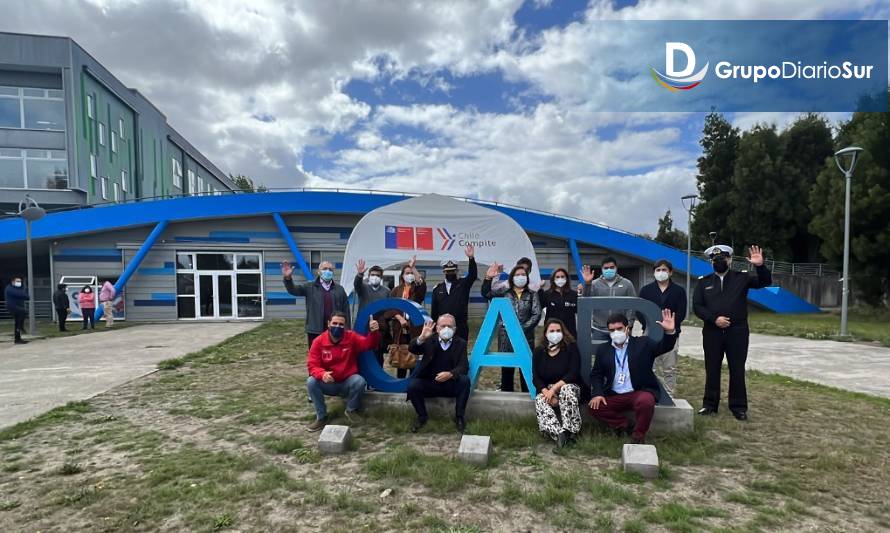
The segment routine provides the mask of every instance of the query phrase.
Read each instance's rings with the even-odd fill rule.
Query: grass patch
[[[668,502],[653,510],[647,510],[642,517],[648,522],[665,526],[669,530],[682,533],[699,531],[705,527],[705,523],[700,519],[714,517],[724,517],[729,516],[726,512],[712,507],[694,506],[676,502]]]
[[[423,454],[412,448],[405,446],[396,446],[381,454],[371,457],[364,466],[365,471],[369,474],[372,479],[385,479],[408,480],[424,485],[435,494],[445,494],[463,488],[472,483],[478,485],[481,480],[480,473],[477,469],[455,459]]]
[[[280,435],[269,435],[261,438],[260,440],[264,448],[268,451],[278,454],[291,454],[303,448],[303,440],[297,437]]]
[[[0,442],[3,442],[23,437],[41,428],[81,419],[83,414],[88,413],[92,410],[91,406],[86,402],[82,401],[75,401],[53,409],[36,417],[1,430],[0,431]]]
[[[58,475],[66,476],[75,475],[83,472],[83,468],[80,464],[65,462],[57,471]]]

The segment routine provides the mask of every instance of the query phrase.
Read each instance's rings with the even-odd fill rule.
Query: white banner
[[[369,212],[356,225],[348,241],[343,261],[341,283],[348,293],[352,292],[357,260],[364,259],[368,268],[376,264],[384,268],[399,267],[416,254],[418,261],[443,261],[452,260],[460,265],[462,273],[466,272],[467,260],[465,249],[467,245],[474,245],[480,280],[489,265],[496,261],[505,265],[507,272],[521,256],[531,258],[533,266],[529,279],[529,286],[536,289],[540,284],[540,272],[532,243],[521,226],[509,216],[483,206],[434,194],[429,194],[398,202]]]

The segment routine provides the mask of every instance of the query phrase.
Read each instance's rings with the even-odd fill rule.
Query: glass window
[[[185,253],[177,254],[177,269],[193,269],[193,258],[192,254]]]
[[[20,149],[0,148],[0,157],[4,157],[21,158],[22,154]]]
[[[24,127],[30,129],[63,131],[65,128],[65,113],[64,102],[60,100],[34,99],[25,98],[23,103],[24,117]]]
[[[260,274],[237,274],[237,293],[240,295],[246,295],[261,294],[261,285]]]
[[[203,192],[204,184],[204,183],[203,179],[199,177],[198,179],[197,177],[197,191],[199,192]]]
[[[195,296],[187,297],[181,297],[177,297],[177,314],[178,318],[195,318]]]
[[[113,201],[116,203],[120,202],[120,197],[119,184],[115,182],[115,183],[112,184],[113,196]]]
[[[97,164],[97,158],[95,154],[90,154],[90,175],[92,178],[96,178],[98,173]]]
[[[99,144],[103,146],[106,144],[106,133],[105,126],[102,122],[98,122],[98,130]]]
[[[174,157],[172,159],[173,185],[178,188],[182,189],[182,169],[179,160]]]
[[[23,166],[23,162],[20,155],[18,159],[0,157],[0,188],[24,188],[25,186]]]
[[[63,97],[63,91],[61,90],[57,90],[49,89],[51,90],[47,90],[47,96],[50,98],[57,98],[62,99]]]
[[[237,262],[237,270],[257,270],[260,268],[259,261],[259,255],[255,254],[243,255],[239,254]]]
[[[43,89],[24,88],[23,91],[24,96],[33,97],[38,97],[42,98],[46,96],[46,91]]]
[[[179,273],[177,276],[177,295],[183,296],[194,295],[195,291],[194,274],[188,273]]]
[[[106,200],[108,199],[108,194],[107,189],[108,181],[107,177],[102,177],[101,180],[101,197]]]
[[[22,128],[20,101],[18,98],[4,98],[0,97],[0,127],[11,128]]]
[[[122,170],[121,173],[121,187],[123,191],[124,192],[128,192],[128,173],[126,170]]]
[[[197,268],[200,270],[233,270],[233,254],[202,254],[197,254]]]
[[[67,161],[63,160],[37,159],[32,159],[28,158],[26,163],[28,187],[38,189],[68,189],[68,184]]]
[[[112,131],[110,135],[111,146],[111,150],[113,153],[117,153],[118,149],[117,148],[117,138],[115,132]]]
[[[87,112],[90,119],[95,118],[95,96],[91,94],[87,96]]]
[[[124,120],[123,118],[119,118],[118,125],[118,132],[121,139],[125,139],[126,138],[125,133],[125,125]]]
[[[196,191],[196,176],[193,170],[188,170],[187,175],[188,173],[188,178],[189,188],[188,192],[194,194]]]
[[[238,312],[237,316],[240,318],[255,317],[262,317],[262,296],[248,296],[246,297],[238,297],[237,302]]]
[[[4,87],[0,86],[0,96],[18,96],[19,92],[18,88],[12,87]]]

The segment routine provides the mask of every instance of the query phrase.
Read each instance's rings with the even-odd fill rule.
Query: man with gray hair
[[[420,335],[409,344],[409,351],[422,357],[416,370],[409,383],[407,394],[418,416],[412,426],[412,432],[416,432],[426,424],[428,417],[425,402],[426,397],[455,397],[455,424],[458,431],[463,433],[465,426],[465,410],[470,391],[470,383],[468,375],[467,341],[455,335],[457,326],[454,316],[446,313],[439,316],[435,324],[430,319],[424,326]]]
[[[329,261],[322,261],[319,265],[315,280],[308,280],[300,284],[295,284],[292,279],[294,268],[285,260],[281,265],[285,289],[292,295],[305,297],[306,316],[305,321],[305,330],[307,334],[308,345],[311,346],[316,337],[326,331],[329,322],[334,312],[340,312],[346,314],[346,326],[349,327],[351,322],[349,311],[349,305],[345,289],[334,281],[334,265]]]

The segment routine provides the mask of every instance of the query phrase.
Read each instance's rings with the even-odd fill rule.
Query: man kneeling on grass
[[[412,427],[412,432],[416,432],[427,423],[428,417],[425,402],[425,397],[455,397],[455,424],[458,431],[462,433],[465,428],[465,411],[470,391],[470,383],[468,375],[467,341],[455,335],[456,321],[453,315],[443,313],[436,322],[434,336],[434,322],[428,321],[424,326],[420,335],[409,344],[409,351],[422,356],[415,373],[409,382],[407,396],[417,413],[417,417]]]
[[[611,314],[606,322],[612,342],[599,345],[590,377],[592,399],[589,403],[592,415],[612,427],[618,436],[629,434],[634,444],[643,444],[654,413],[654,407],[659,398],[660,389],[653,370],[655,359],[672,348],[676,341],[675,314],[668,309],[663,309],[661,321],[657,322],[665,332],[661,342],[656,343],[647,337],[629,337],[627,317],[622,313]],[[624,414],[628,411],[634,411],[635,424],[630,423]]]
[[[307,380],[307,388],[316,412],[316,420],[308,426],[309,431],[319,431],[327,424],[327,413],[324,395],[341,396],[347,399],[345,415],[350,422],[358,421],[356,413],[361,407],[362,395],[366,387],[366,380],[358,374],[358,357],[361,352],[375,349],[380,341],[379,325],[373,318],[369,323],[370,334],[364,336],[347,329],[346,314],[335,310],[331,315],[326,332],[315,338],[309,350],[307,365],[310,376]]]

